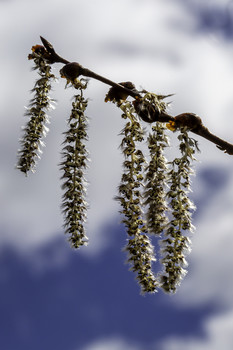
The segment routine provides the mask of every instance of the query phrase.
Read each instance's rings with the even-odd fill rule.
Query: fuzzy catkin
[[[147,206],[146,216],[149,233],[159,236],[163,231],[167,223],[167,212],[168,208],[166,200],[167,171],[167,161],[164,155],[164,150],[168,145],[168,139],[165,133],[165,129],[162,123],[157,122],[152,128],[152,133],[149,134],[147,141],[147,145],[149,149],[150,154],[149,163],[147,167],[146,166],[145,177],[144,206]]]
[[[60,165],[61,169],[63,173],[62,178],[63,182],[62,189],[65,191],[63,195],[62,209],[65,220],[65,231],[69,236],[69,240],[72,247],[77,248],[88,243],[88,239],[86,235],[84,224],[86,220],[87,203],[86,200],[86,188],[85,169],[87,168],[88,158],[88,153],[85,143],[88,137],[87,133],[88,121],[85,112],[87,105],[87,101],[83,96],[82,87],[80,94],[76,95],[72,104],[72,109],[71,114],[68,120],[68,131],[64,133],[65,135],[65,139],[63,145],[62,156],[63,160]]]
[[[186,256],[191,250],[189,237],[184,232],[193,231],[194,227],[191,222],[192,211],[196,208],[188,197],[188,193],[190,192],[190,177],[193,173],[191,166],[191,161],[195,160],[194,155],[196,148],[196,142],[188,136],[188,133],[186,129],[182,129],[178,138],[180,142],[181,158],[175,158],[171,163],[171,169],[168,174],[169,178],[168,183],[170,188],[167,194],[170,204],[172,216],[164,235],[165,237],[161,241],[161,253],[162,257],[161,261],[164,267],[164,271],[161,275],[160,281],[162,289],[167,292],[175,292],[181,281],[187,272],[186,269],[187,265]]]
[[[134,110],[130,103],[123,103],[120,107],[123,111],[123,118],[128,119],[125,126],[121,133],[123,137],[121,144],[121,148],[125,158],[123,165],[124,170],[119,188],[119,195],[117,198],[120,203],[122,208],[120,213],[124,215],[123,223],[125,224],[129,238],[128,238],[125,250],[128,254],[128,262],[131,266],[131,270],[137,273],[137,279],[141,287],[142,293],[149,292],[155,292],[157,285],[154,274],[152,270],[152,264],[155,260],[154,249],[146,232],[147,230],[146,224],[143,217],[140,188],[143,177],[142,172],[145,161],[142,151],[137,148],[137,143],[142,141],[144,137],[142,128],[138,120],[133,114]]]
[[[35,65],[34,69],[38,71],[40,78],[36,82],[34,87],[31,91],[35,93],[34,98],[30,99],[30,104],[25,115],[29,117],[29,120],[24,128],[24,134],[21,140],[20,139],[21,148],[18,152],[18,159],[17,168],[27,175],[30,170],[34,173],[36,164],[42,152],[41,147],[45,146],[42,140],[46,135],[49,129],[46,125],[50,122],[47,113],[47,111],[53,107],[52,103],[54,101],[48,96],[51,89],[51,80],[55,80],[55,76],[51,72],[51,66],[42,58],[38,55],[34,53],[33,56]]]

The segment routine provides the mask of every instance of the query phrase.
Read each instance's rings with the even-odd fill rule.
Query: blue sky
[[[91,160],[88,178],[90,182],[88,195],[90,206],[87,229],[90,240],[89,246],[77,252],[71,251],[62,230],[63,219],[60,212],[61,197],[59,168],[61,144],[70,108],[72,89],[64,90],[64,80],[53,85],[53,96],[58,102],[55,110],[51,112],[50,132],[46,138],[46,146],[36,172],[26,178],[14,168],[21,126],[25,123],[24,108],[28,104],[36,73],[30,72],[31,64],[27,59],[31,46],[38,43],[40,34],[52,42],[59,53],[70,61],[75,61],[115,81],[131,80],[138,86],[157,93],[176,93],[169,111],[175,115],[186,111],[197,113],[211,131],[232,142],[232,69],[233,6],[232,1],[221,0],[203,1],[191,0],[181,1],[143,0],[93,1],[13,0],[0,2],[1,56],[2,67],[1,78],[0,163],[0,345],[3,350],[34,349],[99,350],[111,349],[202,350],[233,349],[233,307],[232,296],[233,234],[233,171],[232,158],[219,151],[213,144],[198,138],[201,152],[198,156],[192,196],[197,208],[194,218],[196,229],[191,253],[188,257],[189,272],[175,296],[160,294],[143,297],[133,275],[124,263],[126,256],[120,249],[125,245],[125,233],[117,215],[118,205],[113,199],[120,179],[122,158],[118,147],[123,123],[115,106],[103,103],[108,87],[92,80],[88,87],[90,126],[89,131]],[[171,135],[171,157],[177,150],[176,135]],[[54,65],[54,73],[58,75],[61,64]]]

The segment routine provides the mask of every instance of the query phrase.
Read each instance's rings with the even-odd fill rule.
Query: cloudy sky
[[[204,123],[210,130],[228,141],[233,142],[232,110],[233,78],[233,2],[226,0],[97,0],[36,1],[22,0],[0,0],[1,69],[0,168],[0,286],[0,347],[5,350],[37,349],[96,350],[112,349],[201,350],[233,349],[233,280],[232,276],[233,256],[233,158],[223,153],[206,140],[197,138],[201,152],[198,156],[192,196],[197,208],[194,218],[196,229],[189,261],[189,272],[175,296],[168,296],[161,293],[151,296],[142,297],[133,275],[124,264],[125,256],[121,250],[126,240],[124,229],[119,223],[118,204],[113,201],[120,178],[122,158],[118,148],[120,142],[119,133],[123,126],[119,113],[114,105],[103,103],[108,87],[96,81],[90,81],[87,94],[90,99],[88,110],[90,121],[89,131],[91,160],[88,178],[90,182],[88,195],[90,206],[87,228],[90,243],[88,247],[76,252],[71,251],[62,230],[63,219],[60,212],[61,185],[59,167],[61,146],[71,103],[72,89],[64,90],[65,82],[60,80],[53,85],[53,96],[57,101],[56,109],[50,113],[51,121],[44,151],[35,173],[25,177],[15,169],[17,151],[25,119],[24,114],[36,76],[31,70],[32,62],[26,59],[32,45],[40,43],[39,35],[46,37],[61,55],[117,82],[131,80],[139,87],[161,94],[175,93],[169,112],[174,115],[184,112],[194,112],[201,116]],[[175,135],[171,135],[171,154],[175,155],[178,147]],[[58,75],[61,64],[54,64],[54,74]]]

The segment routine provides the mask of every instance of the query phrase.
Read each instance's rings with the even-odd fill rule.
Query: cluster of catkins
[[[193,229],[191,222],[191,215],[194,207],[188,196],[190,189],[191,162],[195,159],[196,141],[190,138],[186,128],[181,128],[178,136],[180,147],[180,156],[168,163],[164,153],[169,144],[166,132],[167,128],[160,122],[156,122],[150,125],[150,132],[147,136],[141,121],[140,112],[137,106],[148,106],[164,113],[167,106],[162,96],[142,91],[140,100],[131,102],[126,99],[111,99],[121,111],[122,116],[125,120],[125,125],[121,133],[122,137],[121,148],[124,157],[123,166],[123,172],[116,199],[120,202],[122,219],[127,231],[127,243],[125,249],[131,269],[136,273],[142,292],[155,292],[160,288],[167,292],[174,293],[186,273],[187,262],[185,258],[190,249],[190,240],[188,235]],[[88,83],[77,79],[71,83],[77,92],[72,103],[72,109],[68,121],[68,128],[65,134],[62,152],[62,160],[60,164],[63,191],[62,206],[65,224],[65,231],[69,236],[72,247],[77,248],[88,243],[85,228],[87,211],[85,174],[88,160],[88,152],[86,147],[88,136],[87,130],[88,120],[85,114],[88,102],[83,95]],[[35,49],[29,58],[34,60],[35,68],[39,73],[40,78],[36,83],[33,91],[35,95],[31,102],[26,114],[29,119],[24,130],[24,135],[20,141],[21,145],[18,155],[18,162],[17,167],[26,174],[30,171],[34,171],[37,160],[40,156],[44,137],[48,130],[46,124],[48,120],[47,112],[51,106],[52,101],[49,97],[51,82],[55,78],[51,71],[50,65]],[[161,271],[155,274],[151,265],[157,260],[151,240],[154,236],[158,239],[160,246],[160,262],[162,267]],[[146,141],[148,148],[147,160],[144,155],[141,147]]]

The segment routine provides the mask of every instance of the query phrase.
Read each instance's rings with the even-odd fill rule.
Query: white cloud
[[[233,347],[233,313],[232,311],[222,314],[210,319],[206,320],[204,327],[206,333],[204,337],[201,339],[190,338],[182,339],[174,337],[175,338],[170,338],[161,344],[161,347],[158,347],[162,350],[220,350],[218,349],[231,350]]]
[[[108,349],[115,350],[123,350],[121,349],[128,350],[139,350],[139,348],[138,346],[134,344],[135,345],[130,344],[126,341],[120,338],[111,338],[109,339],[102,339],[92,343],[81,349],[84,350],[110,350]]]

